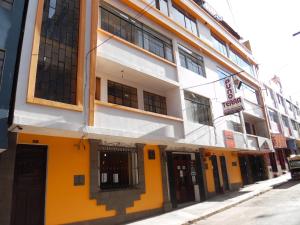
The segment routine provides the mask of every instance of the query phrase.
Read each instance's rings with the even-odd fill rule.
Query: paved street
[[[215,215],[207,218],[195,223],[195,225],[216,225],[220,224],[225,225],[300,225],[300,182],[290,181],[266,193],[248,201],[229,209]]]

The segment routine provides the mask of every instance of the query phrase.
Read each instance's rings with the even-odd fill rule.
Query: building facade
[[[299,130],[299,119],[300,113],[298,103],[292,100],[291,97],[287,97],[285,94],[280,81],[278,77],[274,75],[274,78],[264,84],[264,96],[266,105],[266,109],[270,126],[270,131],[274,147],[276,151],[275,153],[270,153],[270,160],[274,162],[272,162],[272,169],[275,175],[279,175],[288,170],[287,159],[291,154],[299,154]]]
[[[171,210],[185,204],[204,201],[212,196],[235,190],[244,185],[268,178],[272,173],[269,153],[274,152],[255,62],[249,44],[242,44],[239,35],[207,7],[206,2],[187,0],[152,0],[101,1],[65,0],[37,0],[29,1],[22,46],[11,132],[10,162],[14,169],[5,170],[12,189],[3,192],[7,197],[5,224],[17,224],[21,221],[34,221],[30,224],[115,224],[140,218]],[[231,82],[232,97],[243,99],[243,110],[225,116],[223,112],[223,103],[229,100],[226,79]],[[23,211],[24,202],[31,205],[32,210]]]

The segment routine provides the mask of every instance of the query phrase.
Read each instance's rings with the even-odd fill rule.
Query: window
[[[156,8],[158,9],[166,15],[169,15],[168,2],[168,0],[156,0]]]
[[[293,128],[293,130],[294,130],[298,131],[297,126],[297,125],[296,121],[292,120],[291,120]]]
[[[45,0],[44,7],[41,30],[39,51],[35,90],[35,97],[70,104],[76,104],[77,77],[78,57],[79,30],[80,4],[80,0],[64,0],[60,1],[52,0]]]
[[[181,46],[179,48],[179,53],[181,66],[182,66],[204,77],[206,77],[204,65],[203,57]]]
[[[246,133],[248,134],[255,135],[256,135],[256,132],[255,125],[248,122],[245,122]]]
[[[257,92],[256,90],[243,82],[242,82],[241,86],[239,90],[239,92],[241,95],[243,97],[248,100],[252,102],[252,103],[259,104],[259,102]]]
[[[184,27],[195,35],[198,36],[198,31],[196,23],[196,21],[193,17],[189,15],[173,3],[172,5],[173,9],[173,16],[175,21]]]
[[[207,125],[212,126],[212,119],[211,114],[212,116],[211,110],[210,103],[209,99],[190,92],[185,91],[184,93],[186,110],[188,120],[193,122]]]
[[[289,125],[288,118],[284,116],[282,116],[283,123],[285,127],[289,128]]]
[[[3,73],[4,65],[5,55],[5,51],[0,49],[0,90],[1,90],[3,79]]]
[[[143,24],[108,5],[104,5],[106,6],[101,7],[101,28],[106,31],[111,33],[129,42],[139,46],[144,49],[156,55],[166,59],[169,61],[173,62],[172,41],[164,36]]]
[[[15,0],[0,0],[0,6],[1,6],[7,9],[11,9],[13,5],[14,1]]]
[[[242,132],[242,127],[240,123],[230,120],[226,121],[228,129],[233,130],[231,131]]]
[[[136,148],[125,147],[113,146],[100,146],[101,150],[102,151],[98,151],[99,162],[100,166],[99,177],[100,189],[113,189],[128,188],[133,186],[138,183],[137,158],[137,152]]]
[[[95,93],[95,99],[100,101],[101,97],[100,99],[101,95],[101,79],[98,77],[96,77]]]
[[[279,133],[281,133],[281,130],[279,122],[279,118],[277,112],[274,111],[270,109],[268,109],[269,117],[270,118],[269,123],[272,130],[272,132]]]
[[[132,87],[121,84],[116,82],[110,81],[108,81],[108,102],[116,104],[130,107],[134,108],[138,108],[137,93],[137,89]]]
[[[214,35],[212,34],[213,45],[215,48],[216,49],[223,54],[223,55],[228,56],[228,54],[226,44]]]
[[[167,115],[166,98],[162,96],[151,93],[144,91],[144,109],[147,111],[153,112],[161,114],[163,114]]]
[[[235,52],[231,49],[230,48],[230,52],[229,56],[232,61],[238,65],[245,71],[251,75],[253,76],[255,75],[254,73],[254,69],[253,71],[252,65],[251,65],[242,58],[239,54]]]

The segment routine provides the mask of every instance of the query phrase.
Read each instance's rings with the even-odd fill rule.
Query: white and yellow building
[[[113,224],[137,219],[170,210],[186,203],[201,202],[214,195],[238,189],[241,185],[268,178],[270,166],[266,157],[273,149],[256,70],[256,62],[247,43],[242,43],[238,34],[224,22],[210,12],[203,2],[188,0],[100,0],[29,0],[21,57],[13,123],[11,127],[10,147],[3,155],[14,165],[8,171],[10,189],[5,193],[12,196],[8,208],[11,225],[25,218],[33,219],[35,224]],[[232,76],[236,84],[236,95],[244,98],[245,110],[228,116],[223,115],[222,102],[226,101],[224,82],[225,76]],[[21,212],[24,202],[33,205],[31,210]],[[19,193],[29,193],[25,197]]]

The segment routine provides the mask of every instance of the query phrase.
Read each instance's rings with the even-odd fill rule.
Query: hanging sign
[[[242,97],[235,97],[235,91],[233,81],[231,76],[224,79],[225,91],[226,91],[227,101],[222,103],[224,115],[228,115],[236,113],[241,111],[244,110],[244,106]]]

